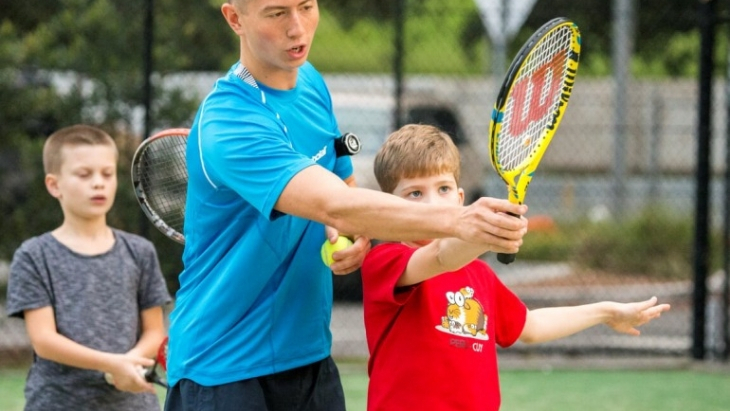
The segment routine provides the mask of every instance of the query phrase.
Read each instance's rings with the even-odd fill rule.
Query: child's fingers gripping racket
[[[189,129],[181,128],[175,128],[161,131],[143,141],[134,154],[131,173],[133,185],[139,203],[142,209],[151,222],[164,234],[169,238],[179,243],[184,244],[183,228],[188,176],[186,162],[186,148]]]
[[[166,337],[159,347],[153,366],[146,368],[141,368],[140,372],[147,382],[153,383],[167,389],[168,385],[165,377],[167,368],[166,366],[168,343],[168,338]],[[105,378],[108,384],[113,385],[114,381],[112,375],[108,373],[105,373]]]
[[[545,24],[532,35],[522,47],[511,64],[501,88],[491,117],[489,137],[491,163],[497,172],[507,185],[509,202],[522,205],[530,181],[563,116],[572,91],[578,66],[581,44],[580,32],[574,23],[564,18],[556,18]],[[498,260],[506,265],[515,260],[515,254],[498,254]]]

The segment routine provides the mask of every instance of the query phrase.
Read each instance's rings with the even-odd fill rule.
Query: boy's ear
[[[460,205],[464,206],[465,194],[465,193],[463,188],[458,188],[458,192]]]
[[[58,186],[58,179],[56,175],[48,173],[45,177],[45,185],[48,192],[55,198],[59,198],[61,194]]]

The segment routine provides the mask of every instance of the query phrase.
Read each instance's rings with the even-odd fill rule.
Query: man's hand
[[[527,206],[513,204],[506,200],[482,197],[464,209],[463,213],[459,216],[456,222],[457,226],[458,238],[471,243],[487,245],[489,250],[493,252],[513,254],[518,252],[519,248],[522,244],[522,240],[527,231],[527,220],[523,216],[527,211]]]
[[[343,250],[338,251],[332,254],[333,263],[330,266],[331,271],[336,275],[343,275],[352,273],[361,267],[365,257],[371,248],[371,244],[369,239],[363,236],[355,235],[353,245]],[[326,235],[329,240],[335,239],[340,235],[338,231],[331,227],[326,227]]]

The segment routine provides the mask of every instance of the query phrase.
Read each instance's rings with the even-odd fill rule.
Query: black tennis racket
[[[183,231],[188,176],[186,162],[186,148],[189,129],[181,128],[174,128],[161,131],[143,141],[134,154],[131,171],[133,186],[139,203],[142,209],[151,222],[167,237],[181,244],[185,242]]]
[[[581,47],[581,36],[578,28],[570,19],[556,18],[546,23],[533,34],[522,47],[510,65],[496,101],[491,118],[489,136],[491,161],[496,171],[507,185],[509,202],[522,205],[530,181],[565,112],[573,87],[577,72]],[[515,259],[515,254],[500,254],[497,260],[508,265]]]

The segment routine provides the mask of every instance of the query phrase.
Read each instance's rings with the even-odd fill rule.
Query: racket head
[[[530,181],[565,112],[573,87],[578,67],[581,48],[581,36],[577,25],[568,19],[560,17],[547,22],[526,41],[512,61],[500,90],[491,116],[489,136],[490,156],[493,167],[508,187],[508,199],[513,203],[522,204]]]
[[[133,157],[131,173],[133,185],[138,202],[148,219],[167,237],[181,244],[185,242],[183,231],[188,178],[186,160],[187,137],[190,129],[182,128],[174,128],[161,131],[144,140],[137,149]]]

